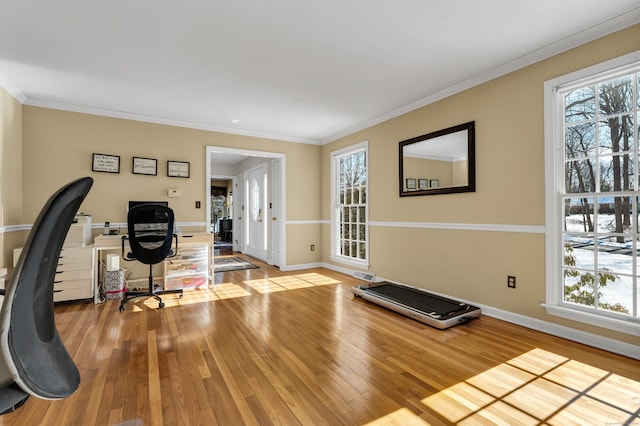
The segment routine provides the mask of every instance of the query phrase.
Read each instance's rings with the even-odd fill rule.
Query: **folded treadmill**
[[[399,313],[438,329],[445,329],[458,324],[469,321],[480,316],[481,312],[480,308],[430,293],[422,289],[405,285],[385,282],[369,283],[352,287],[353,294],[363,299]]]

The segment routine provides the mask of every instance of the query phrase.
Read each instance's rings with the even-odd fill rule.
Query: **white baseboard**
[[[457,300],[480,308],[483,315],[485,315],[528,328],[604,350],[632,358],[640,360],[640,346],[632,344],[563,326],[515,313],[503,310],[493,307],[476,303],[474,301],[464,300],[457,297],[439,293],[433,293],[441,296]],[[331,264],[323,263],[319,266],[351,276],[354,271],[349,269]],[[388,280],[378,276],[375,281],[384,281],[395,282],[392,280]]]
[[[317,268],[324,267],[324,264],[320,262],[316,263],[303,264],[293,265],[288,265],[280,267],[281,272],[282,271],[293,271],[305,269]]]

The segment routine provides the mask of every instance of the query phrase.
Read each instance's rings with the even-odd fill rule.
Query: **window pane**
[[[565,191],[568,193],[576,193],[595,192],[595,179],[596,173],[593,160],[586,160],[569,161],[565,163],[565,183],[566,187]]]
[[[366,246],[364,243],[360,243],[359,246],[359,258],[365,260],[366,258]]]
[[[364,242],[365,240],[366,242],[366,228],[364,224],[360,224],[359,226],[358,224],[359,232],[359,240]]]
[[[593,232],[594,228],[594,219],[593,212],[595,200],[594,198],[582,197],[576,197],[572,198],[567,198],[568,202],[564,202],[565,208],[564,230],[570,232]]]
[[[599,84],[598,90],[599,102],[599,107],[602,114],[606,115],[630,111],[632,108],[633,93],[632,84],[632,77],[630,75]]]
[[[598,307],[601,309],[626,314],[632,313],[633,307],[633,280],[631,276],[617,275],[610,273],[600,273],[600,291],[598,299]]]
[[[358,223],[365,223],[366,221],[366,211],[364,206],[360,206],[362,207],[358,207]]]
[[[596,128],[595,123],[591,122],[568,127],[565,129],[565,158],[569,159],[574,158],[581,158],[595,155],[596,151]]]
[[[631,197],[597,197],[597,215],[596,220],[598,224],[598,232],[602,235],[598,240],[608,239],[613,238],[604,234],[615,233],[621,234],[630,231],[631,225]],[[616,236],[618,244],[623,242],[623,236]]]
[[[592,235],[583,235],[567,234],[565,236],[564,251],[564,264],[568,272],[572,272],[578,269],[586,270],[593,269],[595,264],[595,255]]]
[[[565,271],[564,284],[564,301],[566,302],[573,303],[588,307],[595,307],[594,274],[590,272],[567,274]]]
[[[588,86],[570,92],[565,95],[565,123],[571,123],[593,119],[595,115],[595,86]]]
[[[597,254],[598,258],[598,271],[607,272],[615,271],[615,273],[629,274],[629,275],[633,274],[632,249],[633,238],[621,237],[624,242],[617,242],[612,239],[601,241],[599,241]]]
[[[633,121],[634,123],[633,115],[618,116],[610,117],[605,120],[600,121],[599,129],[600,133],[599,138],[599,149],[601,153],[622,152],[634,149]]]

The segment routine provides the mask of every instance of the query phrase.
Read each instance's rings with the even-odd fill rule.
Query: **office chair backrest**
[[[171,254],[174,223],[174,213],[172,209],[164,205],[150,203],[137,205],[129,210],[127,219],[128,225],[128,235],[131,252],[129,256],[134,258],[140,262],[146,264],[157,264],[166,258]]]
[[[93,178],[85,177],[67,184],[51,196],[39,214],[25,243],[11,279],[5,291],[4,303],[0,312],[0,388],[17,385],[28,394],[45,399],[60,399],[71,395],[80,384],[79,372],[59,337],[54,318],[53,288],[55,274],[62,246],[79,207],[92,186]],[[7,407],[0,407],[0,412],[4,412]]]

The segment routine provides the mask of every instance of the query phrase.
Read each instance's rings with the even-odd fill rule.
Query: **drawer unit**
[[[178,255],[164,261],[164,289],[169,290],[178,289],[182,288],[186,289],[199,287],[207,284],[210,276],[209,271],[210,244],[203,244],[195,241],[192,243],[179,245],[178,250]]]
[[[93,269],[94,261],[94,251],[93,247],[73,247],[71,248],[63,248],[60,255],[56,271],[54,282],[54,302],[62,301],[94,298],[94,273]]]

